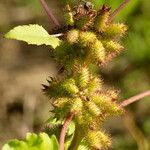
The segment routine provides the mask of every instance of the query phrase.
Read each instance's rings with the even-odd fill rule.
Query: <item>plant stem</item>
[[[68,150],[77,150],[82,139],[81,132],[82,132],[78,124],[76,123],[74,136],[70,146]]]
[[[60,135],[59,142],[60,146],[60,150],[64,150],[64,148],[65,136],[69,125],[74,115],[73,113],[71,114],[69,114],[66,118],[63,125]]]
[[[45,0],[40,0],[41,4],[43,7],[48,16],[49,20],[53,22],[56,27],[60,27],[60,23],[59,22],[55,17],[48,7],[47,2],[46,4]]]
[[[134,120],[134,118],[132,114],[133,113],[131,113],[128,111],[126,111],[126,115],[124,117],[124,121],[125,125],[133,137],[137,143],[138,147],[138,150],[149,150],[149,143],[148,141],[142,132],[136,124]]]
[[[137,95],[125,100],[122,102],[120,104],[121,107],[125,107],[132,103],[137,101],[147,96],[150,96],[150,90],[149,90],[147,91],[146,91]]]
[[[110,18],[109,22],[111,22],[116,15],[123,9],[130,0],[124,0],[119,6],[110,16]]]

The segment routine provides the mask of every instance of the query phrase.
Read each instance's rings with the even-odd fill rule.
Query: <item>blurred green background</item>
[[[29,45],[25,43],[11,40],[4,39],[3,35],[15,26],[26,24],[41,24],[46,30],[51,30],[53,25],[49,22],[45,13],[41,7],[38,0],[0,0],[0,148],[4,142],[12,138],[23,138],[26,132],[31,131],[37,132],[43,129],[43,123],[48,119],[50,107],[48,98],[41,92],[42,87],[41,84],[46,82],[46,78],[49,76],[54,76],[57,72],[57,66],[53,61],[49,49],[45,46],[38,47]],[[103,66],[100,70],[105,82],[114,87],[120,90],[120,102],[124,99],[144,91],[150,89],[150,4],[149,0],[130,0],[129,4],[121,11],[116,18],[116,22],[123,22],[129,26],[128,33],[122,41],[125,46],[125,51],[118,57],[114,59],[107,65]],[[150,98],[148,97],[126,108],[127,112],[126,115],[116,119],[112,119],[106,123],[105,127],[112,135],[113,145],[112,150],[150,150]],[[60,21],[62,17],[65,0],[47,0],[49,6]],[[104,3],[110,5],[113,11],[123,0],[91,0],[95,5],[95,9],[97,9]],[[77,3],[77,0],[70,0],[70,3]]]

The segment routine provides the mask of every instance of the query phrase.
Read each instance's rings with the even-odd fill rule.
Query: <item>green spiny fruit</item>
[[[109,10],[110,12],[110,8],[106,7],[108,6],[103,5],[102,9],[100,9],[98,13],[96,18],[95,19],[94,26],[96,30],[96,31],[101,32],[105,30],[107,26],[108,21],[109,21],[110,14]]]
[[[67,79],[60,85],[62,90],[63,91],[72,95],[75,94],[77,94],[79,91],[78,87],[76,86],[75,81],[73,78],[69,78],[71,79]]]
[[[67,41],[72,44],[78,42],[79,34],[79,30],[75,29],[72,30],[67,33]]]
[[[86,133],[88,129],[89,129],[91,124],[93,121],[93,117],[91,113],[87,110],[85,110],[86,105],[85,107],[85,105],[83,106],[84,108],[85,109],[83,109],[81,114],[76,116],[76,121],[81,127],[84,133],[85,132]]]
[[[57,98],[63,94],[60,88],[59,89],[61,82],[59,79],[53,78],[51,76],[50,80],[47,80],[49,84],[50,85],[43,85],[44,89],[43,88],[44,93],[50,97],[51,98]]]
[[[108,26],[103,34],[103,37],[107,39],[112,39],[116,38],[121,37],[124,35],[127,30],[127,26],[122,23],[118,23],[116,24],[111,24]]]
[[[92,94],[99,90],[101,90],[102,86],[102,80],[99,78],[95,77],[91,77],[91,78],[88,84],[88,90],[89,94]]]
[[[72,99],[70,102],[69,100],[70,106],[70,112],[76,114],[80,114],[82,110],[83,104],[82,100],[79,98],[76,98]]]
[[[100,42],[102,41],[97,40],[92,44],[90,45],[89,50],[90,48],[89,52],[89,56],[88,57],[94,60],[91,61],[95,62],[95,61],[99,62],[103,62],[105,58],[105,50],[102,43]]]
[[[123,51],[123,46],[121,45],[117,42],[110,40],[112,41],[104,41],[102,42],[106,50],[110,52],[117,52],[117,53],[121,51],[122,49]]]
[[[85,104],[87,108],[87,111],[91,114],[93,115],[91,116],[100,116],[101,112],[99,108],[95,103],[91,101],[87,101]]]
[[[112,98],[112,101],[116,101],[118,99],[119,91],[114,89],[108,89],[107,91],[107,95]]]
[[[103,131],[97,131],[89,130],[86,137],[86,142],[87,140],[88,146],[92,149],[97,150],[101,150],[105,148],[108,148],[110,146],[111,142],[110,138],[108,138],[110,137],[106,135],[108,134],[101,132]]]
[[[58,119],[62,119],[70,112],[70,108],[68,104],[68,103],[70,100],[70,98],[62,97],[64,98],[59,98],[55,100],[52,104],[54,106],[54,110],[53,108],[52,113],[54,113],[56,118]]]
[[[77,73],[78,71],[77,78],[77,82],[78,86],[82,89],[82,88],[86,87],[89,81],[89,71],[87,67],[80,67],[76,70],[78,70]]]
[[[97,38],[96,39],[96,34],[93,32],[87,32],[81,31],[79,37],[79,42],[81,46],[85,47],[89,45],[90,43],[94,43]]]
[[[119,107],[116,103],[112,101],[112,97],[108,96],[110,95],[102,94],[96,94],[95,96],[94,94],[92,98],[95,103],[96,104],[100,107],[103,112],[106,112],[104,113],[108,116],[112,116],[119,115],[123,113],[123,109]]]
[[[57,107],[61,108],[59,107],[64,107],[67,103],[69,100],[69,98],[59,98],[57,99],[53,102],[53,106]]]

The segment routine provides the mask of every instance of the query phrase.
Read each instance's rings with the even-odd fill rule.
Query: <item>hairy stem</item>
[[[59,22],[55,17],[48,7],[47,2],[46,4],[45,0],[40,0],[41,4],[43,7],[48,16],[49,20],[53,22],[56,27],[60,27],[60,23]]]
[[[82,139],[81,132],[82,132],[78,124],[76,123],[74,136],[70,146],[69,149],[70,150],[77,150]]]
[[[130,0],[124,0],[119,6],[110,16],[110,18],[109,22],[111,22],[116,15],[123,9]]]
[[[69,114],[66,118],[63,125],[60,135],[59,142],[60,146],[60,150],[64,150],[64,148],[65,136],[69,125],[74,115],[73,113],[71,114]]]
[[[120,104],[121,107],[125,107],[132,103],[137,101],[147,96],[150,96],[150,90],[149,90],[147,91],[146,91],[137,95],[125,100],[122,102]]]

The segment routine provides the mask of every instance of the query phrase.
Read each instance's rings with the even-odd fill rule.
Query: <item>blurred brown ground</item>
[[[1,0],[0,3],[0,148],[6,140],[13,138],[23,138],[27,132],[31,132],[40,129],[40,125],[48,119],[49,113],[49,102],[46,96],[45,97],[41,90],[42,88],[41,84],[45,83],[47,76],[53,76],[56,72],[56,66],[50,57],[50,53],[49,49],[43,46],[39,47],[33,46],[29,46],[25,43],[20,42],[11,40],[4,39],[3,35],[12,28],[17,25],[26,24],[36,23],[41,24],[45,27],[52,28],[48,21],[44,18],[44,14],[40,8],[37,1],[36,7],[31,3],[26,1],[22,2],[18,0]]]

